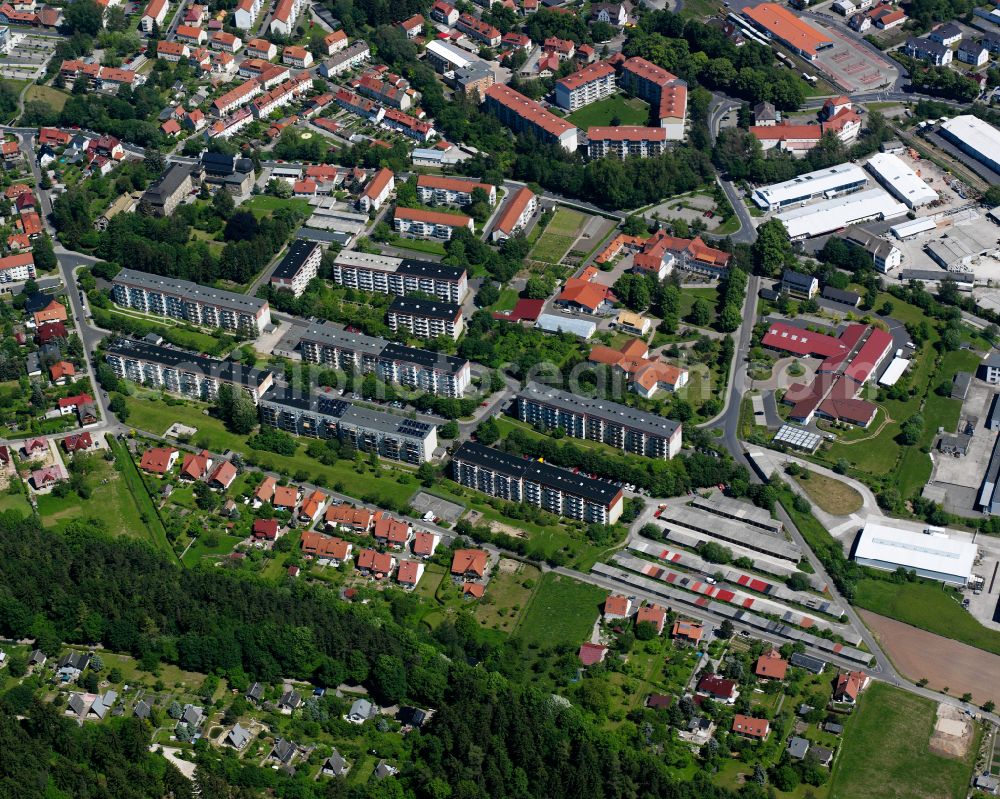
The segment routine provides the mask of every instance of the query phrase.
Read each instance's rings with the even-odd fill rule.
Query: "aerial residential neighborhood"
[[[1000,791],[1000,295],[1000,9],[942,0],[723,2],[244,0],[234,3],[30,1],[0,5],[0,735],[10,796],[379,798],[649,796],[758,799],[981,798]]]

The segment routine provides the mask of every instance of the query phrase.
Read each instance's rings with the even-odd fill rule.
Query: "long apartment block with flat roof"
[[[413,336],[426,339],[445,336],[457,341],[464,328],[461,305],[407,297],[396,296],[388,310],[388,324],[394,333],[407,329]]]
[[[620,517],[623,506],[623,492],[619,487],[609,482],[595,479],[531,459],[520,458],[501,451],[472,442],[466,442],[453,454],[452,467],[453,478],[462,485],[473,488],[483,493],[516,503],[525,502],[553,513],[589,523],[612,524]]]
[[[670,459],[679,453],[682,442],[682,427],[680,423],[615,402],[579,396],[557,389],[531,382],[517,396],[518,418],[532,425],[539,424],[550,429],[562,428],[568,436],[602,442],[628,452],[653,458]]]
[[[211,401],[216,397],[220,386],[225,384],[244,391],[257,403],[274,382],[271,371],[249,368],[238,362],[211,358],[194,353],[129,339],[119,339],[106,350],[105,358],[117,377],[203,401]]]
[[[327,365],[340,370],[374,374],[383,381],[396,383],[442,396],[459,397],[468,389],[471,379],[470,365],[467,360],[430,351],[388,342],[384,339],[347,332],[339,326],[327,323],[310,326],[299,340],[303,361]]]
[[[267,301],[237,293],[199,285],[193,282],[160,276],[123,268],[112,281],[112,297],[117,304],[155,315],[184,320],[197,326],[222,329],[255,336],[271,324],[270,311]]]
[[[286,254],[276,267],[270,277],[270,285],[276,289],[291,291],[295,297],[301,296],[309,282],[317,276],[319,266],[322,256],[322,249],[318,243],[297,238],[292,244]]]
[[[435,296],[444,301],[459,304],[464,300],[468,290],[468,278],[465,268],[449,266],[435,262],[373,254],[350,250],[343,250],[336,255],[330,279],[337,284],[356,289],[400,296],[405,296],[419,292]]]
[[[260,416],[262,423],[297,435],[325,439],[337,439],[365,452],[376,451],[380,457],[416,464],[429,461],[437,447],[437,433],[434,425],[365,406],[356,405],[327,392],[303,396],[285,386],[274,386],[260,401]]]

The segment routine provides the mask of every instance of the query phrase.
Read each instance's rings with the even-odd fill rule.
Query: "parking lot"
[[[423,516],[431,512],[435,518],[452,523],[458,520],[465,509],[462,505],[431,495],[426,492],[420,491],[411,499],[410,503],[418,515]]]
[[[847,92],[870,91],[894,85],[899,75],[898,69],[886,58],[875,53],[851,34],[830,24],[820,23],[810,18],[809,23],[828,36],[835,44],[831,47],[820,51],[813,64]]]
[[[12,80],[33,80],[40,76],[44,70],[45,65],[51,57],[59,40],[52,37],[45,37],[19,33],[12,33],[7,57],[0,64],[0,77]]]

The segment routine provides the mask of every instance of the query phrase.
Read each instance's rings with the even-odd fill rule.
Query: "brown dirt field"
[[[857,610],[899,672],[914,682],[926,677],[929,689],[940,690],[947,687],[950,696],[960,696],[967,692],[971,693],[975,703],[980,705],[989,700],[1000,701],[1000,656],[916,628],[862,609]]]

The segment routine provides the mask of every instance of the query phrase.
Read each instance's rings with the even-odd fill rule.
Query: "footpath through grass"
[[[967,795],[975,747],[970,748],[972,754],[964,759],[954,759],[935,755],[929,751],[929,743],[935,721],[935,703],[882,683],[873,683],[862,696],[858,708],[848,721],[841,750],[837,759],[829,793],[830,799],[956,799]]]
[[[540,584],[515,634],[529,646],[533,645],[547,647],[563,644],[578,645],[588,640],[607,592],[593,585],[582,583],[552,572],[543,574]]]
[[[968,612],[962,609],[953,592],[937,584],[921,582],[899,584],[883,580],[866,579],[858,581],[855,598],[855,604],[873,612],[992,653],[1000,654],[1000,632],[987,628],[981,624]]]
[[[860,509],[863,503],[862,497],[855,489],[843,482],[810,470],[807,479],[803,479],[800,475],[795,477],[796,482],[807,494],[810,500],[823,511],[835,515],[848,515]]]

